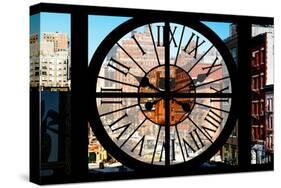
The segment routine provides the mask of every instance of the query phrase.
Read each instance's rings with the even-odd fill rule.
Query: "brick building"
[[[272,163],[273,161],[273,96],[273,28],[270,26],[260,26],[254,25],[252,29],[252,41],[251,45],[252,61],[251,59],[252,70],[251,74],[252,78],[251,84],[252,94],[252,114],[251,112],[252,122],[252,164],[257,164]]]

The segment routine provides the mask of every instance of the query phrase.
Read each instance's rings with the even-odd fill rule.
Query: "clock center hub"
[[[195,102],[195,97],[186,96],[182,95],[181,96],[177,95],[179,93],[184,94],[195,93],[194,85],[190,75],[180,67],[174,65],[170,65],[170,74],[169,78],[165,77],[165,66],[161,65],[150,70],[142,79],[139,86],[139,93],[150,93],[153,95],[150,97],[145,97],[139,98],[139,102],[141,109],[143,113],[148,119],[157,124],[161,125],[165,125],[165,113],[169,113],[170,125],[172,126],[177,124],[183,121],[189,114],[192,110]],[[165,83],[167,79],[169,79],[169,90],[167,91],[165,88]],[[169,109],[165,109],[165,100],[169,100]]]

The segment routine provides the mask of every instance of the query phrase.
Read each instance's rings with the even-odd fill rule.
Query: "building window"
[[[252,114],[256,116],[259,114],[259,103],[255,101],[256,102],[252,102]]]
[[[272,129],[273,127],[273,117],[271,113],[268,118],[268,129]]]
[[[254,78],[257,80],[255,82],[256,86],[255,84],[255,89],[259,89],[259,77]]]
[[[272,104],[273,106],[272,99],[270,96],[268,99],[267,97],[267,110],[268,112],[272,112],[273,108]]]
[[[264,101],[260,101],[260,112],[262,116],[264,113]]]
[[[261,50],[260,53],[261,64],[264,64],[265,60],[264,62],[264,50]]]
[[[260,80],[261,84],[260,85],[261,87],[260,88],[262,89],[264,85],[264,80],[263,76],[260,76]]]
[[[259,66],[259,56],[256,52],[255,54],[255,62],[256,66]]]

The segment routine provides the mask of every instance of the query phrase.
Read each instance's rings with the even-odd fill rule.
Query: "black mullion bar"
[[[87,112],[87,86],[88,88],[87,82],[88,54],[87,55],[88,43],[88,15],[84,12],[77,9],[71,15],[71,60],[72,66],[71,79],[71,118],[72,122],[71,129],[71,176],[75,179],[79,179],[87,176],[88,172],[88,128],[87,121],[85,115]]]
[[[201,103],[195,102],[195,104],[202,106],[203,106],[209,109],[209,108],[221,111],[227,113],[229,113],[229,111],[225,110],[224,109],[215,107]]]
[[[52,12],[71,13],[75,11],[79,11],[86,14],[101,15],[118,16],[122,16],[141,17],[145,19],[145,17],[164,17],[168,18],[172,15],[176,17],[182,18],[183,17],[187,17],[192,20],[212,21],[233,22],[235,23],[241,21],[246,21],[250,22],[254,24],[264,24],[273,25],[273,18],[267,17],[244,16],[220,14],[197,13],[191,12],[169,11],[154,10],[134,9],[123,8],[101,7],[96,6],[74,5],[59,4],[45,3],[40,3],[30,7],[30,15],[32,15],[41,12]]]
[[[138,86],[136,85],[131,84],[127,83],[112,79],[100,76],[97,77],[100,79],[107,80],[113,82],[125,85],[132,87],[138,88]]]
[[[41,183],[42,179],[41,177],[40,179],[41,161],[41,155],[42,151],[41,144],[41,137],[42,135],[41,130],[39,125],[41,125],[41,91],[36,87],[34,88],[30,88],[30,125],[29,129],[30,131],[29,144],[30,148],[29,152],[30,156],[29,163],[29,169],[30,175],[29,180],[32,182],[37,183]]]
[[[168,94],[164,96],[165,102],[165,165],[168,166],[170,165],[170,93],[170,60],[169,62],[170,58],[169,33],[170,29],[169,22],[165,22],[164,31],[164,37],[165,57],[165,93]]]
[[[212,83],[220,81],[226,79],[231,78],[228,76],[224,76],[226,77],[223,77],[219,79],[211,81],[197,85],[193,86],[196,88],[204,86]]]
[[[122,108],[120,108],[116,110],[108,112],[101,114],[100,113],[100,117],[115,113],[116,112],[122,111],[127,109],[130,108],[137,106],[138,106],[138,104],[134,104],[134,105],[127,106]]]
[[[99,98],[112,98],[110,97],[119,98],[117,97],[124,98],[146,98],[159,97],[163,97],[163,94],[159,93],[132,93],[134,92],[128,93],[123,93],[107,92],[98,92],[97,94],[96,92],[96,97]]]
[[[114,92],[97,92],[96,95],[97,98],[109,98],[114,97],[114,98],[118,97],[125,98],[144,98],[161,97],[165,97],[166,94],[164,93],[132,93],[134,92],[128,93],[124,93],[118,92],[120,93]],[[232,98],[232,93],[171,93],[171,95],[175,98]]]
[[[250,52],[251,36],[251,24],[247,22],[239,22],[237,26],[238,34],[238,76],[239,74],[237,83],[239,83],[239,87],[240,91],[244,91],[238,93],[238,97],[240,101],[238,105],[239,111],[238,117],[239,115],[238,134],[238,163],[241,169],[248,169],[251,161],[251,151],[250,153],[251,147],[251,73],[250,75],[251,69],[251,56]]]

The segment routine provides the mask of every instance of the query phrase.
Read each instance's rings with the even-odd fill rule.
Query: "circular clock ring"
[[[97,49],[91,60],[89,68],[89,122],[97,138],[102,145],[113,157],[126,166],[133,169],[142,171],[167,170],[167,172],[171,170],[184,170],[191,169],[209,160],[221,148],[228,138],[235,125],[236,121],[237,88],[236,77],[236,69],[234,61],[229,51],[222,40],[211,30],[199,21],[178,16],[172,17],[164,17],[159,18],[151,17],[133,18],[125,22],[112,31],[103,41]],[[133,145],[125,147],[125,142],[119,143],[120,139],[111,137],[105,124],[107,121],[105,117],[108,113],[101,114],[101,109],[99,106],[100,98],[107,96],[98,90],[98,80],[102,78],[100,75],[100,71],[108,54],[113,47],[117,45],[119,40],[130,32],[142,26],[154,23],[164,23],[164,25],[177,24],[190,28],[206,38],[219,53],[223,61],[223,65],[227,70],[227,78],[231,92],[225,94],[216,88],[214,88],[216,95],[212,93],[199,93],[196,87],[201,87],[204,83],[202,77],[210,73],[197,75],[197,80],[201,80],[203,84],[195,84],[193,77],[186,72],[186,79],[192,80],[192,84],[187,93],[174,92],[170,77],[170,73],[171,69],[183,69],[176,66],[170,66],[170,59],[159,66],[146,72],[145,76],[141,80],[137,88],[138,93],[134,94],[116,93],[116,97],[128,96],[130,98],[135,97],[139,103],[134,106],[140,108],[144,105],[144,109],[139,109],[144,115],[144,119],[141,123],[145,124],[148,117],[145,111],[153,108],[152,102],[145,98],[164,98],[165,107],[170,105],[170,101],[178,97],[188,99],[188,106],[181,105],[183,112],[184,110],[190,122],[195,124],[189,114],[195,110],[194,104],[199,105],[197,99],[201,97],[227,96],[230,100],[229,110],[222,110],[212,106],[208,111],[205,109],[205,115],[216,118],[217,122],[222,116],[218,115],[217,110],[227,114],[223,121],[223,125],[217,135],[204,150],[199,148],[200,143],[195,143],[191,146],[188,142],[183,142],[182,146],[183,161],[179,163],[172,163],[172,158],[171,153],[172,146],[165,143],[165,139],[174,137],[173,135],[165,134],[162,141],[162,151],[160,146],[155,145],[154,149],[157,149],[161,160],[163,156],[168,157],[168,161],[153,163],[154,153],[151,163],[137,158],[138,154],[131,155],[130,152],[134,151],[137,147],[141,150],[146,135],[142,136],[132,149]],[[162,65],[165,69],[164,73],[164,89],[159,80],[160,86],[154,86],[158,92],[146,94],[144,87],[147,83],[147,76],[152,75],[154,70],[161,69]],[[163,126],[164,133],[169,133],[170,127],[178,127],[170,123],[171,116],[166,116],[165,122]],[[167,35],[172,34],[173,31],[168,32],[168,28],[164,34],[164,44],[169,46],[167,41],[172,41],[171,37],[167,40]],[[186,151],[198,153],[188,160],[184,158],[188,158],[188,154],[183,154],[184,146]],[[188,136],[195,141],[194,137],[199,135],[195,128],[195,132],[190,131]],[[119,131],[119,138],[127,130],[130,130],[129,126],[124,126],[124,131]],[[154,136],[160,137],[160,129]],[[163,111],[170,113],[171,107]],[[218,64],[209,68],[202,67],[210,70]],[[201,103],[201,108],[208,106]],[[108,123],[116,122],[118,120],[112,120]],[[178,119],[175,124],[182,122]],[[128,117],[128,113],[121,117]],[[159,121],[154,123],[162,125]],[[196,146],[198,150],[192,151]],[[119,79],[117,83],[123,83]],[[200,141],[203,147],[205,143]],[[115,68],[118,66],[111,66],[111,68]],[[115,110],[116,113],[122,110]],[[213,112],[212,116],[208,113]],[[131,135],[135,134],[134,130]],[[169,88],[166,91],[165,87]],[[148,144],[147,148],[151,147]],[[126,66],[120,66],[127,68]],[[166,73],[168,69],[169,73]]]

